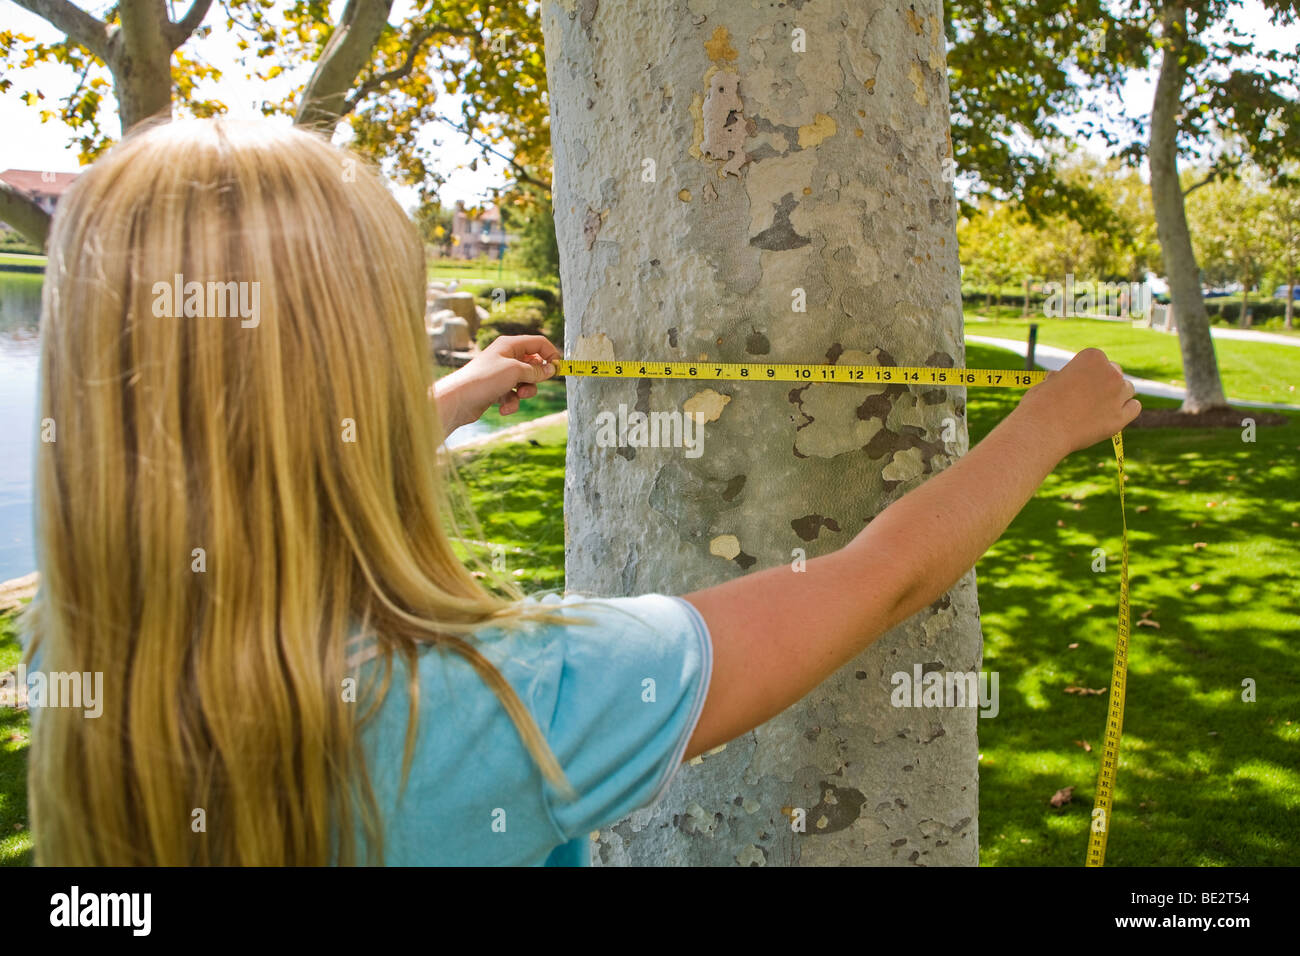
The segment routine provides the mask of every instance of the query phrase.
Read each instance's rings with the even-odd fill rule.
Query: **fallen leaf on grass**
[[[1074,786],[1070,786],[1059,790],[1051,797],[1050,802],[1053,807],[1059,808],[1070,802],[1071,802]]]
[[[1198,591],[1202,588],[1200,583],[1193,583],[1188,587],[1192,591]]]
[[[1150,615],[1153,613],[1152,609],[1146,609],[1141,615],[1138,621],[1135,622],[1136,626],[1140,627],[1144,626],[1159,629],[1161,628],[1160,622],[1150,619]]]
[[[1140,505],[1135,508],[1137,513],[1144,513],[1149,510],[1149,506],[1145,505]]]
[[[1106,693],[1107,688],[1094,689],[1090,688],[1074,686],[1068,686],[1063,691],[1068,694],[1073,694],[1081,696],[1096,695],[1102,695]]]
[[[1075,745],[1080,747],[1086,752],[1091,752],[1092,748],[1088,741],[1084,740],[1074,740]]]
[[[1076,643],[1070,643],[1067,647],[1072,650],[1077,648],[1079,647],[1079,643],[1075,642]]]
[[[1193,542],[1193,549],[1197,550],[1205,548],[1208,546],[1206,542]]]

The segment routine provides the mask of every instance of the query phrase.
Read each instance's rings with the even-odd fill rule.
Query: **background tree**
[[[425,199],[416,209],[413,217],[424,244],[438,249],[440,254],[449,256],[451,249],[452,232],[454,213],[435,200]]]
[[[559,282],[560,262],[558,241],[556,237],[554,215],[549,191],[524,188],[521,192],[530,194],[531,202],[519,202],[514,215],[522,217],[518,237],[512,248],[515,258],[524,273],[538,280]]]
[[[1246,179],[1235,175],[1224,179],[1210,182],[1188,197],[1187,212],[1195,252],[1207,284],[1224,284],[1225,279],[1241,284],[1242,300],[1239,324],[1243,327],[1249,325],[1250,293],[1269,271],[1277,245],[1268,220],[1270,200],[1266,186],[1256,178]]]
[[[717,5],[698,16],[674,0],[647,0],[637,5],[544,3],[555,172],[555,211],[566,303],[566,355],[630,360],[768,361],[957,366],[963,364],[955,198],[949,176],[948,95],[939,0],[919,0],[895,17],[879,4]],[[770,565],[801,573],[801,560],[843,545],[888,503],[965,449],[964,397],[956,390],[573,379],[568,383],[570,425],[566,474],[567,586],[598,594],[681,593]],[[600,834],[599,860],[650,864],[977,863],[976,710],[891,707],[891,675],[937,660],[954,672],[980,669],[980,637],[972,573],[942,599],[894,631],[787,712],[682,771],[660,805]],[[601,448],[593,423],[598,412],[620,406],[643,411],[700,411],[705,417],[703,455],[688,459],[681,449]]]
[[[963,282],[985,287],[986,305],[991,307],[1004,286],[1009,283],[1022,283],[1033,274],[1029,261],[1029,250],[1025,240],[1034,230],[1009,203],[995,203],[985,200],[979,208],[964,215],[957,225],[958,242],[963,271]]]
[[[1145,148],[1159,238],[1177,324],[1187,390],[1183,411],[1195,413],[1226,405],[1201,290],[1200,277],[1187,220],[1184,197],[1200,185],[1183,186],[1179,173],[1179,154],[1205,152],[1214,135],[1243,144],[1242,151],[1222,150],[1213,159],[1205,183],[1235,168],[1248,158],[1266,166],[1300,154],[1300,123],[1296,103],[1296,55],[1277,54],[1241,42],[1245,37],[1232,23],[1232,12],[1242,4],[1228,0],[1174,0],[1151,7],[1135,4],[1127,23],[1132,27],[1126,39],[1158,56],[1159,67]],[[1294,23],[1300,10],[1296,0],[1263,0],[1276,22]],[[1241,58],[1248,55],[1256,62],[1243,64]]]
[[[1283,328],[1290,330],[1294,328],[1295,292],[1297,281],[1297,265],[1300,260],[1300,184],[1293,170],[1285,173],[1283,178],[1269,190],[1264,222],[1271,244],[1275,275],[1287,289],[1287,294]]]
[[[418,135],[428,124],[439,124],[507,162],[515,181],[549,189],[549,141],[544,64],[536,15],[525,3],[485,5],[466,0],[419,4],[406,19],[390,25],[391,0],[347,0],[336,23],[329,18],[330,4],[308,2],[276,7],[257,0],[228,0],[221,5],[226,30],[237,35],[242,65],[253,79],[268,80],[309,63],[310,74],[283,99],[261,103],[264,115],[291,115],[297,124],[330,132],[347,119],[353,149],[387,165],[393,178],[420,188],[422,201],[433,197],[442,180],[431,163],[431,149]],[[208,35],[212,0],[197,0],[174,22],[162,0],[122,0],[100,19],[65,0],[14,0],[64,33],[66,39],[47,45],[14,31],[0,31],[0,93],[14,87],[13,68],[59,62],[74,70],[80,82],[55,110],[38,88],[20,94],[46,117],[58,117],[75,131],[82,162],[90,162],[124,132],[146,117],[170,117],[174,109],[184,115],[208,116],[226,112],[226,103],[198,95],[203,81],[220,80],[222,72],[189,48]],[[0,217],[43,246],[48,228],[48,215],[19,192],[0,184]],[[438,80],[449,92],[466,94],[458,117],[445,115],[437,106]],[[118,130],[103,125],[110,93],[118,103]]]

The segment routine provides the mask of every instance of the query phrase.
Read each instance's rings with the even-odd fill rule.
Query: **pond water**
[[[31,573],[36,568],[32,522],[34,449],[37,435],[36,399],[39,350],[40,275],[0,272],[0,582]],[[460,428],[448,438],[447,446],[454,447],[526,418],[523,414],[504,421],[492,414],[484,420]]]

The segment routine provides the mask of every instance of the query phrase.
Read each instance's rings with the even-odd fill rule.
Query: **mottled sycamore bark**
[[[547,0],[543,7],[555,167],[555,211],[565,297],[567,357],[959,366],[964,364],[954,197],[943,163],[952,156],[940,3],[729,3],[720,0]],[[953,461],[966,447],[964,392],[951,388],[575,380],[569,382],[570,437],[566,482],[567,582],[570,589],[604,595],[688,591],[776,565],[801,574],[799,558],[838,549],[889,503]],[[980,669],[981,648],[974,578],[970,573],[940,601],[895,630],[781,717],[682,769],[665,800],[602,832],[592,846],[596,861],[614,864],[969,864],[977,863],[977,710],[891,707],[891,674]],[[706,418],[702,456],[688,459],[681,449],[600,447],[595,417],[622,404],[643,411],[702,411]],[[806,833],[793,831],[797,808],[806,813]]]

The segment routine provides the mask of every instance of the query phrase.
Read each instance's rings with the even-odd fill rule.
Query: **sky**
[[[79,167],[71,130],[58,120],[41,123],[37,110],[21,102],[18,93],[33,86],[53,102],[70,94],[76,79],[69,68],[55,64],[30,68],[0,100],[0,169],[19,168],[75,172]],[[438,171],[448,180],[441,191],[442,202],[450,206],[458,199],[472,205],[490,201],[492,188],[504,185],[506,163],[493,157],[483,158],[477,148],[466,143],[465,136],[439,123],[422,132],[429,142],[438,141]],[[303,82],[310,64],[266,84],[244,78],[237,61],[233,35],[225,33],[223,15],[217,6],[205,22],[214,26],[212,35],[201,42],[202,56],[226,73],[221,82],[200,88],[200,94],[214,95],[228,104],[232,115],[249,117],[260,115],[253,105],[262,99],[283,97],[295,82]],[[1234,18],[1239,28],[1255,35],[1258,48],[1300,49],[1300,25],[1282,29],[1270,25],[1262,4],[1249,0]],[[17,6],[12,0],[0,0],[0,28],[25,33],[45,42],[59,38],[58,32],[42,19]],[[1124,109],[1131,115],[1146,115],[1154,86],[1150,72],[1131,76],[1123,92]],[[458,118],[460,98],[443,93],[446,115]],[[409,210],[415,203],[415,190],[398,187],[394,192]],[[91,13],[102,13],[109,3],[81,3]],[[395,23],[412,4],[403,1],[394,5]],[[478,157],[477,171],[470,171],[468,164]],[[116,117],[111,118],[110,127],[116,135]],[[335,14],[342,6],[341,0],[334,0]],[[1093,142],[1091,147],[1100,152],[1101,142]]]

